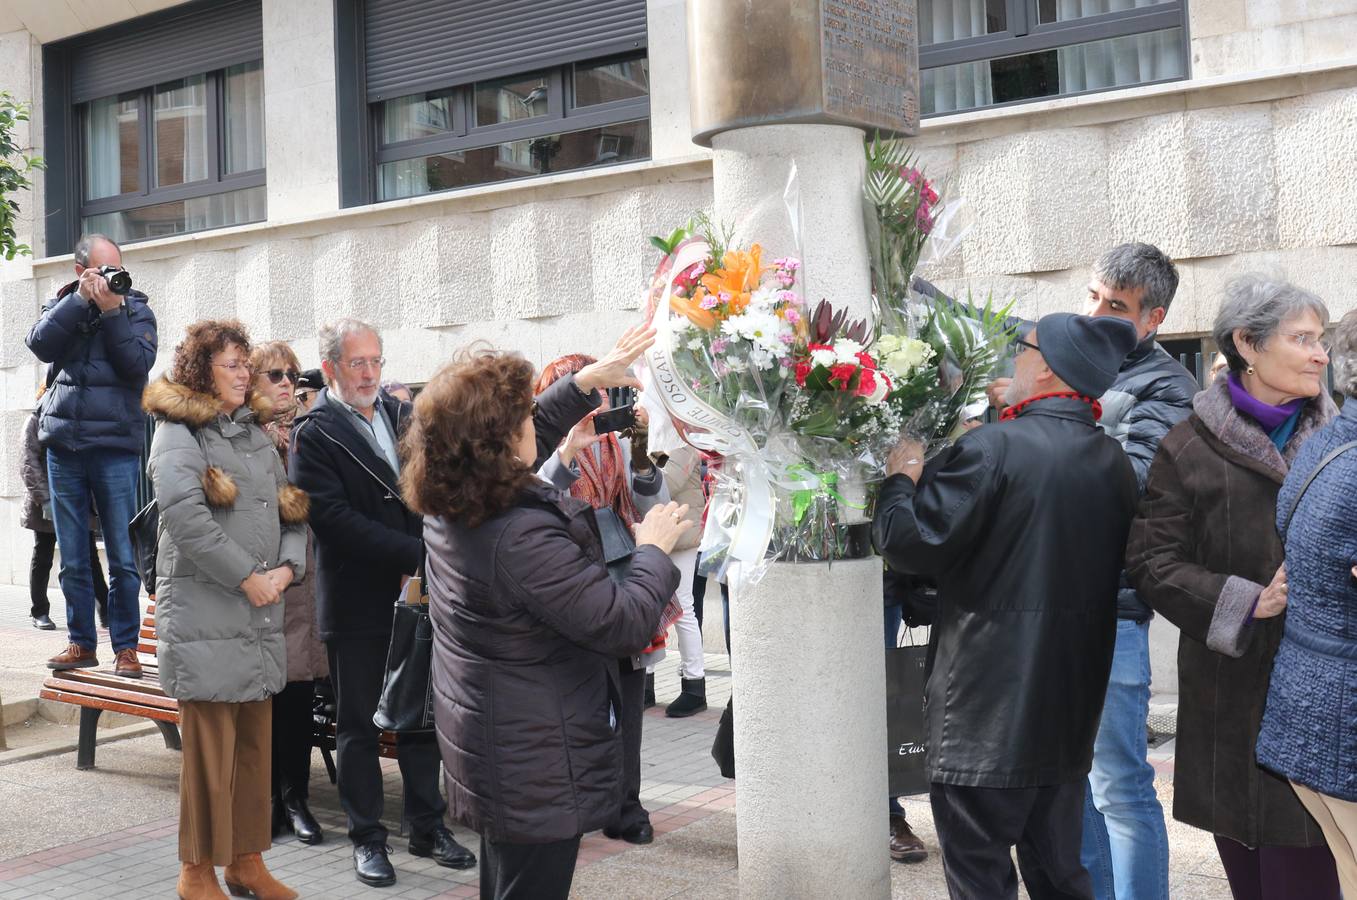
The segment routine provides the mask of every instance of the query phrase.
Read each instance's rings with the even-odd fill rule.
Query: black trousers
[[[31,617],[50,615],[50,601],[47,594],[57,543],[55,532],[35,531],[34,549],[30,565]],[[91,532],[89,536],[92,583],[100,618],[107,620],[108,587],[98,556],[95,535]]]
[[[949,893],[953,900],[1009,900],[1018,896],[1017,878],[1010,853],[1015,844],[1022,878],[1032,900],[1093,900],[1091,879],[1080,862],[1085,785],[1081,782],[1034,788],[998,789],[932,783],[930,797]]]
[[[287,682],[282,691],[273,696],[272,713],[272,795],[280,798],[284,792],[305,801],[309,796],[309,782],[312,751],[314,681]]]
[[[577,836],[570,839],[542,844],[523,844],[492,842],[482,837],[480,845],[480,900],[566,900],[570,892],[581,838]]]
[[[632,671],[629,659],[619,663],[621,682],[621,729],[623,741],[622,778],[623,787],[622,799],[618,815],[611,826],[620,830],[628,830],[649,823],[649,815],[640,802],[639,796],[641,776],[641,753],[645,675],[644,667]]]
[[[384,803],[383,781],[378,751],[380,731],[372,720],[380,699],[389,640],[389,635],[375,638],[342,639],[326,642],[336,705],[336,761],[338,794],[348,818],[350,839],[355,845],[386,840],[388,832],[381,822]],[[398,761],[404,786],[405,812],[413,834],[422,837],[442,822],[447,807],[440,790],[441,758],[434,733],[398,735]]]

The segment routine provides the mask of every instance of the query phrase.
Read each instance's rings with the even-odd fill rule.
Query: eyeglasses
[[[1014,342],[1024,348],[1040,352],[1040,348],[1036,345],[1020,338],[1015,338]]]
[[[296,385],[300,377],[300,371],[293,369],[272,369],[263,372],[272,384],[280,384],[285,377],[291,384]]]
[[[371,367],[379,370],[383,368],[385,361],[384,357],[377,357],[373,358],[361,358],[352,360],[344,364],[352,371],[357,371],[371,366]]]
[[[1295,332],[1293,333],[1282,333],[1283,337],[1289,338],[1291,343],[1300,348],[1307,351],[1313,350],[1317,346],[1327,355],[1332,349],[1332,340],[1324,335],[1318,336],[1311,333],[1303,332]]]
[[[212,366],[226,369],[233,375],[243,370],[247,373],[253,373],[253,368],[247,362],[232,361],[225,363],[213,363]]]

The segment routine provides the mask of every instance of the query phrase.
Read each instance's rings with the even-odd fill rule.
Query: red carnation
[[[875,388],[876,384],[875,378],[876,374],[873,370],[865,367],[860,371],[859,382],[857,388],[854,392],[856,396],[867,397],[871,395]]]
[[[807,378],[812,368],[811,363],[807,360],[801,360],[796,363],[795,370],[795,379],[799,387],[804,387]]]
[[[877,363],[865,350],[855,355],[863,369],[875,371],[877,368]]]
[[[841,388],[846,390],[850,381],[858,370],[858,367],[852,364],[843,363],[834,365],[830,369],[830,383],[838,382]]]

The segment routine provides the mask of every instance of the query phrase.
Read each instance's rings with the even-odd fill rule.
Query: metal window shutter
[[[260,0],[211,0],[205,3],[193,3],[82,35],[62,46],[71,52],[71,102],[77,103],[154,85],[238,64],[262,59],[262,17]]]
[[[367,0],[364,12],[367,101],[377,101],[600,56],[642,49],[646,46],[646,0],[387,0]]]

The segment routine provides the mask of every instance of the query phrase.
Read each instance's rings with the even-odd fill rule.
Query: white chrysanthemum
[[[780,333],[786,326],[776,315],[765,311],[753,310],[726,319],[721,325],[722,332],[733,337],[745,339],[770,352],[778,352],[782,346]]]
[[[836,362],[846,364],[856,364],[858,354],[864,351],[864,346],[858,342],[845,338],[839,338],[833,344]]]
[[[836,357],[835,352],[831,349],[815,349],[810,352],[811,361],[814,365],[821,366],[828,368],[834,365],[836,361]]]

